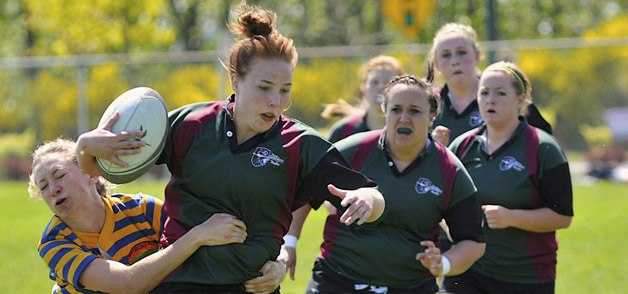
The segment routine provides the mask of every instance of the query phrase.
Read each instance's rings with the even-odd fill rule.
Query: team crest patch
[[[500,165],[500,170],[502,171],[506,171],[512,169],[516,170],[517,171],[523,171],[525,167],[519,162],[518,163],[517,159],[511,156],[506,156],[501,160]]]
[[[129,256],[129,264],[133,264],[147,256],[156,252],[159,250],[159,243],[155,241],[145,241],[135,245],[130,251]]]
[[[484,121],[478,111],[474,111],[476,112],[472,112],[469,117],[469,125],[473,127],[476,127],[482,124]]]
[[[257,147],[253,153],[251,158],[251,162],[254,167],[260,167],[264,166],[269,162],[273,165],[278,166],[283,164],[283,159],[276,155],[271,152],[268,148],[262,147]]]
[[[429,179],[424,178],[420,178],[416,183],[415,187],[415,191],[419,194],[425,194],[429,192],[430,193],[437,196],[442,194],[442,190],[438,187],[434,185],[433,184]]]

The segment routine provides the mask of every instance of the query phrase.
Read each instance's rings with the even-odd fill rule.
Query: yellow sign
[[[405,36],[412,38],[416,38],[419,34],[424,24],[432,13],[436,5],[435,0],[382,0],[382,10],[385,15],[391,19],[391,21],[399,27]]]

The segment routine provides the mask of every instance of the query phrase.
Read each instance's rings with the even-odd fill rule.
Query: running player
[[[474,264],[469,271],[459,276],[445,278],[446,291],[457,293],[554,293],[554,282],[556,277],[557,249],[555,231],[569,226],[573,215],[571,179],[567,160],[561,148],[551,135],[530,125],[523,117],[530,101],[531,86],[526,76],[512,63],[499,62],[489,66],[481,75],[478,96],[479,109],[485,122],[479,127],[464,134],[453,141],[450,147],[458,156],[466,167],[478,188],[478,199],[483,209],[487,224],[484,228],[487,236],[486,254]]]

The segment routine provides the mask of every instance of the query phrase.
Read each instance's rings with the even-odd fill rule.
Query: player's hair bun
[[[266,37],[277,33],[274,24],[276,17],[276,13],[255,7],[251,7],[247,5],[241,5],[238,15],[237,22],[232,25],[231,28],[240,38],[254,38],[258,36]]]

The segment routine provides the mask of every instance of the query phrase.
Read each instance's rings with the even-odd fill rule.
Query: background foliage
[[[561,1],[539,0],[462,1],[446,0],[436,1],[436,8],[415,36],[406,36],[381,9],[383,0],[248,0],[277,12],[279,31],[294,39],[302,55],[294,77],[293,103],[287,113],[319,129],[334,123],[318,116],[324,105],[340,98],[356,103],[360,81],[357,75],[360,64],[377,54],[390,54],[400,59],[410,74],[422,75],[427,61],[427,50],[436,30],[447,22],[461,22],[475,26],[482,41],[488,40],[487,3],[494,2],[496,6],[496,39],[514,41],[530,39],[524,48],[504,46],[491,49],[498,59],[509,59],[519,64],[532,80],[534,101],[555,127],[555,135],[565,148],[580,150],[591,147],[581,130],[604,128],[603,111],[608,108],[628,106],[628,8],[625,0],[577,0]],[[192,102],[224,99],[231,91],[222,64],[232,40],[225,25],[234,15],[230,12],[240,0],[166,0],[138,1],[0,0],[0,116],[0,137],[23,133],[34,139],[26,144],[8,144],[31,151],[38,142],[60,136],[73,137],[96,126],[103,111],[112,100],[127,89],[138,86],[150,86],[161,93],[170,109]],[[170,59],[156,55],[147,59],[133,60],[136,54],[181,52],[181,58]],[[185,53],[209,53],[206,58],[188,60]],[[621,40],[613,45],[590,45],[599,40]],[[569,45],[555,46],[565,38],[578,41]],[[388,49],[366,50],[372,45],[388,45]],[[430,0],[408,0],[419,6]],[[418,50],[407,50],[403,46],[415,45]],[[23,154],[23,149],[4,153]],[[488,65],[485,59],[479,67]]]

